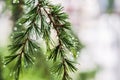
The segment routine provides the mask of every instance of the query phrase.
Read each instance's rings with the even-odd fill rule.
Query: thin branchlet
[[[53,19],[51,14],[49,13],[48,12],[45,8],[43,8],[46,13],[48,16],[50,20],[50,21],[53,25],[53,26],[57,33],[58,38],[59,36],[60,34],[58,29],[56,28],[62,25],[60,24],[56,24]],[[65,76],[66,77],[68,73],[67,74],[67,69],[65,63],[65,56],[62,56],[61,61],[62,59],[63,71],[63,76],[62,80],[65,80]],[[58,45],[60,50],[61,48],[62,50],[63,46],[62,43],[59,37],[58,39],[59,43]],[[56,54],[57,54],[57,53],[56,52]],[[63,55],[64,55],[64,54],[63,53]]]

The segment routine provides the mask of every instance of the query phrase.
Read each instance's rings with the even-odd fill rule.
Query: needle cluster
[[[12,38],[12,42],[10,46],[9,47],[10,52],[11,50],[11,54],[10,55],[5,57],[5,65],[10,64],[8,63],[14,62],[13,74],[15,79],[16,80],[20,79],[19,78],[20,73],[23,67],[30,67],[33,63],[34,65],[34,57],[36,57],[36,54],[43,54],[43,53],[40,47],[39,39],[43,39],[46,44],[47,49],[45,53],[46,57],[47,58],[52,61],[53,61],[53,66],[54,64],[53,71],[61,77],[59,78],[62,80],[71,80],[71,78],[69,74],[70,72],[74,72],[78,69],[75,67],[75,63],[72,58],[76,58],[77,54],[82,47],[82,46],[78,39],[72,31],[70,22],[68,20],[68,15],[63,11],[63,7],[60,6],[62,5],[55,5],[51,4],[48,0],[23,0],[24,4],[23,8],[24,10],[24,14],[16,23],[16,25],[18,25],[22,27],[23,28],[19,30],[19,29],[15,27],[16,28],[13,32]],[[53,30],[56,37],[56,39],[53,39],[52,36],[52,32]],[[19,2],[19,0],[14,0],[14,4],[18,4]],[[68,56],[71,55],[70,57]]]

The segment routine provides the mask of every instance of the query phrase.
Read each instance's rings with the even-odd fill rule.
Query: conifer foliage
[[[9,49],[11,52],[11,54],[10,55],[5,57],[5,65],[6,65],[12,62],[14,63],[13,71],[13,75],[15,80],[19,80],[19,76],[21,72],[22,69],[25,68],[29,67],[34,64],[35,58],[37,54],[43,54],[51,61],[53,61],[53,71],[58,75],[61,80],[71,80],[70,73],[70,72],[74,72],[78,69],[75,67],[75,63],[73,58],[76,58],[77,54],[77,53],[81,48],[82,46],[78,39],[74,34],[71,29],[71,25],[69,21],[68,20],[68,15],[63,11],[63,7],[60,6],[62,5],[55,5],[51,4],[48,0],[23,0],[24,4],[23,6],[24,12],[23,16],[16,22],[16,27],[18,24],[21,28],[20,29],[15,27],[15,28],[12,35],[12,42],[10,46],[9,44]],[[46,52],[42,52],[41,48],[42,47],[39,41],[41,38],[46,44]],[[17,0],[13,0],[14,6],[14,4],[18,4],[21,1]],[[56,38],[57,39],[53,39],[52,37],[52,33],[54,30]]]

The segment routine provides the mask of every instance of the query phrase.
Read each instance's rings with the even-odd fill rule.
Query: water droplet
[[[13,74],[17,73],[15,72],[14,70]]]
[[[14,30],[17,31],[17,27],[14,27]]]
[[[77,53],[76,57],[80,56],[78,55]]]
[[[80,52],[77,52],[78,55]]]
[[[10,73],[10,76],[12,76],[12,73]]]
[[[5,64],[5,58],[3,56],[2,60],[3,58],[2,63]]]
[[[6,66],[7,65],[3,65],[4,69]]]
[[[39,4],[38,3],[38,0],[35,0],[35,5]]]
[[[72,40],[74,40],[74,37],[72,37]]]
[[[3,65],[4,64],[4,60],[2,60]]]
[[[23,66],[26,68],[27,66],[27,64]]]
[[[48,61],[48,58],[46,58],[46,61]]]
[[[36,57],[33,57],[33,59],[36,59]]]
[[[13,0],[13,3],[19,3],[19,0]]]
[[[70,54],[72,55],[71,51]]]
[[[19,25],[22,25],[20,22]]]
[[[50,74],[53,74],[51,71]]]
[[[24,32],[23,30],[22,32]]]
[[[48,22],[50,22],[50,19],[48,18],[45,20]]]
[[[13,37],[14,36],[9,37],[12,39]]]
[[[37,51],[36,47],[34,50]]]

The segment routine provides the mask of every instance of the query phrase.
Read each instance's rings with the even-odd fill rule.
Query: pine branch
[[[62,60],[61,58],[62,62],[63,63],[61,63],[63,67],[63,76],[62,80],[66,80],[70,78],[69,77],[66,66],[65,61],[66,60],[65,57],[64,53],[61,52],[61,56]],[[44,7],[44,10],[48,16],[50,20],[50,21],[53,25],[53,26],[57,33],[57,36],[60,38],[59,34],[60,35],[58,28],[59,27],[63,25],[59,24],[55,24],[58,22],[55,23],[54,21],[56,21],[52,19],[55,18],[51,16],[51,13],[50,15]],[[62,50],[63,47],[64,49],[64,47],[60,39],[58,39],[59,41],[59,43],[57,47],[58,47],[58,50]],[[56,61],[57,55],[58,54],[60,53],[56,52],[54,53],[56,56],[53,56],[49,58],[54,58],[54,61]],[[53,54],[52,52],[51,54]]]
[[[61,28],[64,28],[64,24],[69,23],[69,22],[64,21],[69,18],[67,16],[63,11],[62,13],[62,7],[60,6],[55,6],[52,8],[56,10],[52,10],[54,11],[50,13],[51,12],[49,12],[44,8],[43,8],[46,13],[48,16],[50,20],[50,23],[52,23],[52,25],[56,31],[58,37],[58,41],[59,41],[58,45],[55,50],[56,50],[53,55],[53,53],[52,52],[49,58],[52,59],[52,57],[54,61],[56,61],[57,53],[59,56],[59,51],[61,51],[60,56],[61,54],[61,59],[62,61],[61,66],[63,66],[63,75],[62,80],[70,80],[71,79],[68,73],[67,67],[73,71],[77,69],[72,65],[74,64],[71,64],[69,60],[66,60],[68,59],[64,57],[66,57],[65,52],[65,48],[68,48],[70,51],[70,49],[71,48],[67,47],[69,44],[69,43],[64,42],[64,41],[68,41],[69,40],[65,40],[62,38],[60,37],[63,36],[62,32],[59,31],[63,29]],[[64,19],[60,19],[62,16],[63,14],[64,15],[63,18]],[[74,45],[71,43],[70,43],[70,45],[70,46]],[[59,22],[64,22],[62,24]],[[53,11],[51,10],[50,10],[48,11]],[[71,29],[69,28],[68,28],[66,29]],[[68,36],[67,34],[66,38]],[[61,14],[62,14],[61,16],[60,14]],[[55,57],[54,55],[55,53]],[[66,35],[66,32],[65,33]]]
[[[53,65],[57,63],[57,64],[58,65],[53,68],[56,73],[60,76],[61,76],[61,80],[71,80],[71,78],[69,75],[70,72],[73,72],[77,70],[74,64],[76,64],[72,61],[67,56],[71,54],[68,53],[73,53],[72,55],[75,59],[76,58],[77,52],[82,48],[81,45],[81,44],[78,39],[73,33],[70,26],[71,26],[69,22],[68,21],[68,15],[64,12],[63,11],[63,7],[62,7],[59,5],[53,5],[47,0],[38,0],[37,4],[35,4],[35,0],[27,0],[29,1],[24,1],[26,8],[30,11],[25,11],[25,13],[23,17],[18,20],[17,25],[18,25],[25,28],[22,29],[14,32],[12,41],[12,45],[9,46],[9,48],[11,52],[10,56],[7,56],[5,59],[5,65],[10,64],[8,63],[14,62],[15,64],[13,71],[15,79],[16,80],[20,79],[19,78],[20,73],[23,66],[27,67],[32,66],[30,65],[34,63],[33,57],[35,57],[35,54],[42,54],[40,47],[40,46],[36,45],[39,43],[36,43],[38,39],[42,38],[46,43],[47,49],[47,50],[46,55],[47,53],[47,52],[51,52],[48,57],[49,57],[50,60],[53,60]],[[51,34],[52,29],[56,31],[56,34],[58,43],[53,45],[51,48],[52,41]],[[16,3],[19,3],[19,0],[15,0]]]

